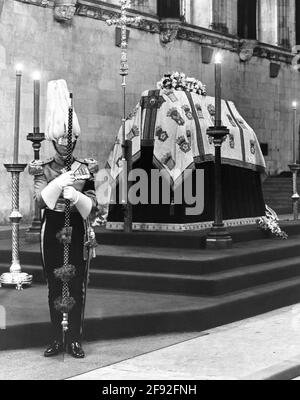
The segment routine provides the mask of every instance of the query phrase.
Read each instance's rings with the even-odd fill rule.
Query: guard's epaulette
[[[90,172],[90,173],[95,174],[99,171],[99,166],[97,160],[89,158],[85,158],[87,159],[75,159],[79,162],[83,164],[87,165]]]
[[[28,168],[29,174],[34,176],[43,175],[44,171],[44,166],[50,163],[54,160],[54,157],[53,157],[46,160],[34,160],[30,162]]]

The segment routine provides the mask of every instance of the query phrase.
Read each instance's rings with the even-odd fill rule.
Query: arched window
[[[238,0],[238,36],[245,39],[253,39],[253,40],[257,39],[257,0]]]
[[[163,19],[164,18],[173,18],[180,19],[181,17],[181,0],[157,0],[157,13],[159,17],[159,18]]]

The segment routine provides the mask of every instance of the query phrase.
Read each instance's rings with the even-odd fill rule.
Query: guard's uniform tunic
[[[61,320],[62,322],[62,313],[55,308],[54,302],[62,293],[62,281],[54,276],[54,270],[63,266],[63,244],[59,241],[58,234],[64,226],[65,218],[65,200],[61,194],[55,206],[54,210],[50,210],[45,203],[41,195],[42,190],[54,179],[58,177],[62,172],[65,172],[62,160],[57,156],[45,162],[34,163],[30,167],[30,172],[35,175],[34,192],[34,196],[39,206],[43,209],[41,239],[41,248],[43,265],[48,285],[49,293],[49,303],[53,340],[61,341],[62,333]],[[81,341],[85,302],[85,296],[90,258],[86,255],[89,251],[85,247],[85,243],[88,239],[87,232],[89,221],[82,218],[76,207],[71,205],[71,213],[72,239],[70,247],[70,264],[74,265],[76,269],[76,275],[69,283],[70,296],[74,298],[76,303],[69,314],[69,328],[67,334],[68,342]],[[92,209],[90,216],[96,211],[97,204],[93,174],[97,172],[98,167],[96,161],[90,159],[80,160],[74,158],[72,169],[75,174],[75,180],[73,187],[87,196],[92,200]]]

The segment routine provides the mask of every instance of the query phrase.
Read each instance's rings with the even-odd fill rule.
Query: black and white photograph
[[[173,396],[201,398],[201,385],[208,381],[263,381],[300,380],[300,0],[0,0],[0,381],[89,381],[98,396],[127,398]]]

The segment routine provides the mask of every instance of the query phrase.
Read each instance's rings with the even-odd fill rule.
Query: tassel
[[[56,310],[61,312],[64,313],[68,313],[71,311],[75,304],[75,299],[72,297],[67,297],[63,299],[60,295],[54,302],[54,306]]]
[[[65,227],[60,230],[56,235],[57,240],[62,244],[71,244],[72,234],[72,227],[68,226],[70,227]]]
[[[54,274],[56,278],[61,280],[63,282],[69,282],[76,274],[76,269],[74,265],[69,264],[65,266],[63,266],[54,270]]]

